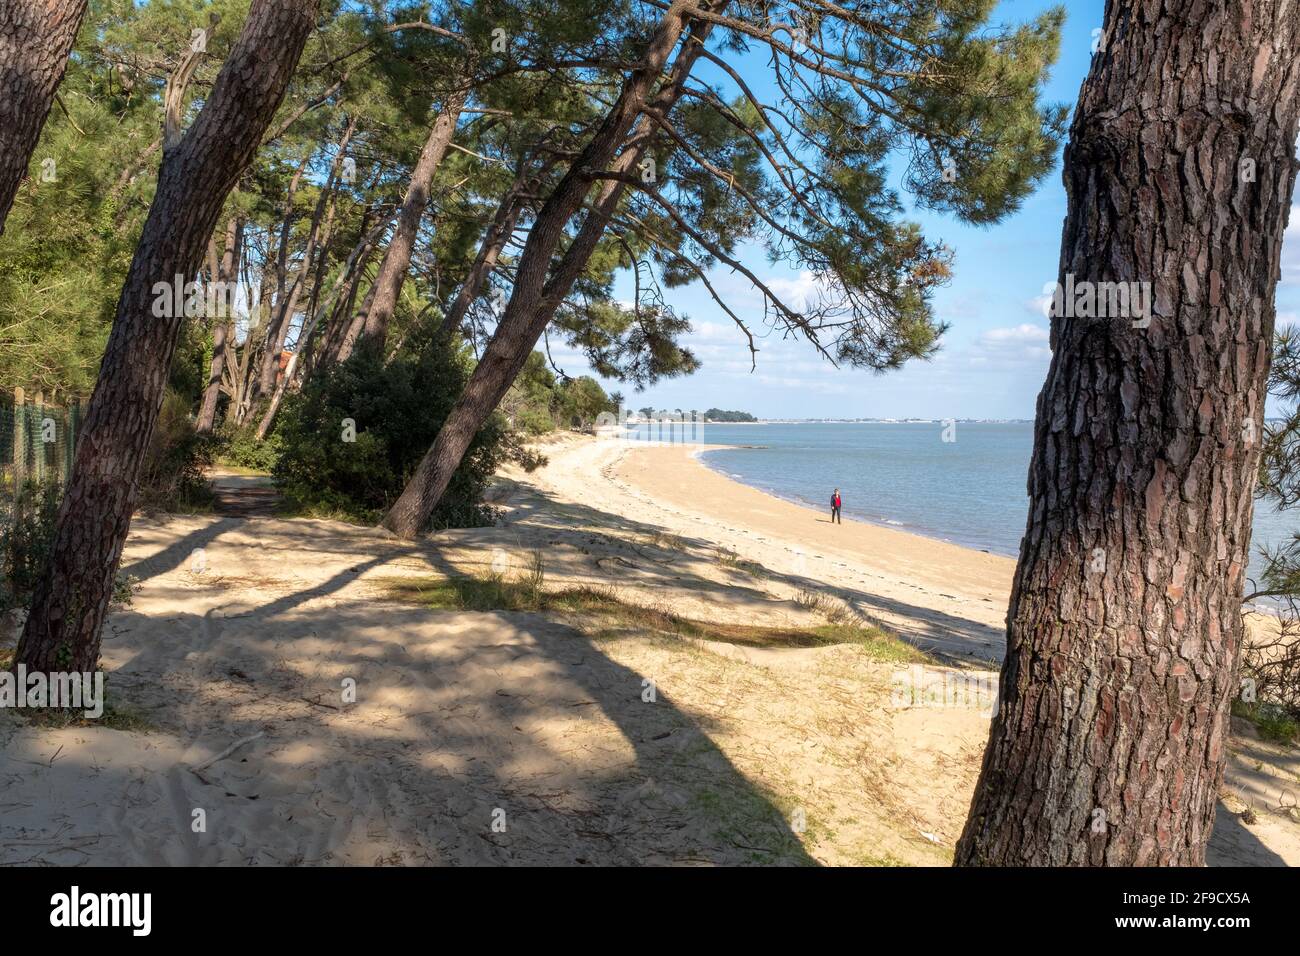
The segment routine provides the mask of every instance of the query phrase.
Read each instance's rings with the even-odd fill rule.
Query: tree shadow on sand
[[[718,718],[688,714],[673,699],[674,674],[642,673],[610,658],[598,641],[540,614],[444,612],[376,599],[352,587],[364,573],[412,559],[449,577],[486,571],[495,549],[516,547],[520,526],[544,534],[547,560],[599,575],[606,572],[589,550],[616,557],[610,577],[633,574],[642,587],[688,588],[708,599],[771,604],[763,590],[694,576],[688,564],[717,552],[714,543],[576,505],[531,494],[514,509],[507,527],[447,533],[411,544],[333,522],[297,522],[285,563],[332,562],[320,583],[264,593],[195,587],[175,574],[196,547],[280,547],[274,525],[236,518],[210,518],[184,535],[150,534],[151,553],[126,568],[147,580],[136,609],[112,615],[104,646],[119,662],[110,684],[174,742],[172,752],[152,734],[126,758],[106,759],[114,730],[22,732],[0,751],[0,785],[11,785],[14,808],[0,818],[0,864],[46,846],[24,861],[189,864],[467,863],[472,864],[813,864],[792,827],[789,795],[766,792],[737,768],[710,738]],[[1221,809],[1214,846],[1230,844],[1252,860],[1279,859]],[[264,735],[198,774],[186,769],[257,733]],[[757,575],[815,589],[817,581],[759,567]],[[193,809],[207,812],[207,833],[191,832]],[[344,704],[340,689],[355,680],[356,704]],[[99,805],[90,819],[59,807]]]
[[[60,828],[52,845],[75,846],[81,857],[43,856],[40,862],[133,861],[179,864],[315,863],[622,864],[811,864],[784,811],[731,763],[709,737],[708,719],[687,715],[672,699],[673,674],[643,674],[613,660],[591,640],[572,628],[533,614],[442,612],[384,601],[328,600],[368,569],[416,552],[438,565],[437,547],[398,545],[310,588],[251,606],[223,600],[221,590],[197,591],[164,571],[233,527],[223,518],[170,544],[135,567],[153,572],[134,609],[114,615],[105,653],[125,662],[110,675],[111,687],[186,748],[183,759],[141,776],[140,767],[105,759],[96,728],[82,747],[67,746],[50,762],[41,747],[65,742],[57,731],[30,732],[0,754],[0,778],[56,796],[46,808],[28,807],[0,827],[29,838],[56,817],[64,801],[86,804],[82,786],[92,776],[101,806],[82,834]],[[263,734],[198,774],[188,769],[240,739]],[[149,606],[155,599],[172,608],[181,598],[194,613],[160,615]],[[193,809],[204,809],[207,832],[191,832]],[[356,704],[343,703],[343,681],[355,681]]]

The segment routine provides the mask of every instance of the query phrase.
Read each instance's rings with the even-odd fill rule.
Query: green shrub
[[[63,487],[55,483],[40,485],[29,481],[13,503],[13,512],[0,515],[0,612],[28,605],[33,591],[52,550]],[[111,607],[125,607],[131,604],[134,593],[139,590],[139,579],[119,572],[115,578],[111,601]]]
[[[1261,738],[1279,743],[1288,744],[1300,737],[1300,723],[1283,707],[1275,703],[1266,701],[1246,702],[1239,699],[1232,702],[1232,715],[1246,718],[1256,725]]]
[[[558,428],[589,430],[602,412],[617,413],[620,401],[617,395],[608,395],[594,378],[588,376],[560,381],[550,369],[542,352],[533,351],[500,405],[500,409],[513,424],[514,428],[524,436],[536,436],[552,432]]]
[[[365,522],[376,522],[394,503],[437,434],[470,374],[470,359],[462,348],[442,349],[433,344],[417,357],[399,356],[387,364],[367,349],[358,351],[347,362],[314,375],[300,394],[286,398],[276,429],[280,450],[272,475],[281,493],[310,513],[338,515]],[[494,414],[474,439],[430,521],[430,528],[481,526],[495,521],[496,512],[480,502],[486,485],[508,451],[508,436],[502,416]],[[353,423],[345,435],[345,421]]]
[[[0,522],[0,611],[25,606],[51,552],[62,488],[57,484],[38,485],[33,482],[20,489],[15,499],[13,511],[7,524]]]
[[[548,433],[555,430],[556,426],[554,421],[546,408],[526,407],[520,409],[515,417],[515,426],[526,434],[534,436]]]
[[[142,464],[139,479],[139,505],[170,511],[200,510],[211,504],[212,496],[204,471],[211,464],[215,443],[210,437],[197,434],[189,417],[189,401],[169,387],[166,391],[158,419]]]
[[[256,440],[256,425],[237,426],[228,418],[220,430],[218,437],[217,460],[222,464],[264,472],[272,472],[279,458],[280,442],[278,429],[274,431],[261,441]]]
[[[588,430],[594,425],[598,416],[606,412],[617,413],[617,403],[613,402],[596,380],[589,376],[566,380],[556,392],[557,419],[567,427],[577,430]]]

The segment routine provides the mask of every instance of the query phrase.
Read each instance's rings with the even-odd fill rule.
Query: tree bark
[[[262,258],[256,298],[252,294],[252,285],[247,286],[249,313],[248,327],[238,368],[238,383],[233,396],[238,399],[231,406],[237,426],[243,427],[257,398],[262,356],[267,346],[273,321],[276,297],[276,270],[265,265],[269,260],[269,252]],[[251,270],[245,270],[246,283]],[[267,238],[269,250],[270,234],[268,230]]]
[[[213,352],[208,383],[205,387],[195,428],[199,434],[209,434],[214,428],[216,411],[227,360],[227,336],[230,329],[230,316],[218,315],[213,318]],[[220,283],[233,283],[235,279],[242,223],[233,215],[228,222],[222,259],[214,277]],[[232,338],[229,342],[230,349],[235,346]]]
[[[287,287],[288,265],[288,253],[294,218],[293,205],[301,178],[310,160],[310,156],[304,158],[291,179],[286,196],[276,259],[276,290],[275,303],[271,311],[254,391],[254,399],[271,392],[274,387],[278,369],[279,355],[286,337],[292,316],[289,310],[290,293]],[[319,222],[319,214],[312,226],[314,231]]]
[[[339,349],[338,362],[344,362],[363,342],[382,352],[390,322],[410,264],[421,220],[427,207],[433,178],[450,145],[469,93],[469,87],[466,83],[449,93],[431,129],[415,167],[399,214],[397,227],[382,260],[375,280],[363,302],[362,314],[357,317]]]
[[[86,0],[6,0],[0,7],[0,174],[0,235],[21,182],[26,175],[31,157],[65,71],[67,62],[87,6]]]
[[[1107,2],[1103,42],[1082,89],[1064,159],[1068,206],[1062,241],[1060,282],[1151,282],[1150,325],[1140,316],[1090,318],[1060,307],[1052,317],[1053,359],[1039,401],[1029,482],[1030,510],[1012,591],[999,703],[969,817],[954,856],[958,865],[1200,866],[1204,862],[1226,755],[1227,723],[1242,632],[1241,612],[1282,240],[1295,178],[1300,8],[1271,0],[1138,0],[1125,4]]]
[[[353,249],[325,300],[312,314],[310,320],[304,323],[298,345],[288,363],[283,376],[274,391],[256,432],[257,441],[264,440],[273,425],[285,395],[292,385],[312,336],[325,312],[330,309],[342,288],[349,282],[355,283],[355,272],[359,269],[380,235],[388,226],[388,222],[383,222],[373,228]]]
[[[613,107],[537,215],[519,262],[511,298],[489,344],[429,451],[382,523],[396,534],[409,540],[420,533],[446,489],[474,437],[514,381],[553,314],[583,270],[626,184],[617,178],[606,179],[597,204],[549,280],[550,262],[572,217],[577,213],[593,183],[613,165],[614,177],[635,169],[651,139],[651,120],[640,116],[643,110],[661,110],[665,116],[677,100],[711,26],[690,18],[691,3],[674,0],[656,28],[640,68],[628,75]],[[689,24],[691,33],[674,62],[670,78],[650,102],[650,94]],[[722,0],[713,6],[720,11],[727,1]]]
[[[319,369],[328,368],[336,362],[339,348],[355,314],[354,310],[358,291],[369,266],[369,258],[373,249],[367,248],[365,255],[361,258],[346,285],[344,293],[337,301],[332,310],[319,346],[313,353],[305,358],[304,374],[309,377]],[[368,233],[373,210],[367,207],[362,216],[358,241]]]
[[[193,125],[175,148],[164,152],[156,192],[121,295],[77,450],[73,474],[61,503],[49,561],[37,585],[15,659],[32,671],[93,670],[98,666],[101,629],[136,498],[138,471],[156,421],[183,316],[183,309],[158,309],[154,284],[194,275],[227,196],[252,157],[281,100],[315,20],[318,0],[253,0],[244,27]]]

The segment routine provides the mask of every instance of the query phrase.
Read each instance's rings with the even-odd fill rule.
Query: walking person
[[[837,487],[833,493],[831,500],[832,514],[831,519],[832,523],[842,523],[841,512],[842,502],[839,490]]]

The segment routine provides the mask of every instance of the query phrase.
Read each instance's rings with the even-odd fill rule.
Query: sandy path
[[[455,568],[469,572],[495,550],[465,533],[440,546],[404,545],[375,532],[336,523],[214,517],[137,518],[124,565],[143,582],[132,607],[111,616],[103,648],[110,684],[153,729],[128,734],[105,726],[42,728],[11,712],[0,716],[0,863],[170,864],[669,863],[801,862],[809,859],[780,811],[738,771],[677,697],[726,697],[726,684],[702,676],[728,662],[706,656],[706,667],[690,665],[698,650],[633,642],[611,654],[565,625],[530,614],[436,612],[384,600],[372,582],[377,577]],[[259,737],[199,774],[189,769],[258,733]],[[642,701],[645,675],[658,677],[660,691],[654,703]],[[343,681],[356,681],[356,703],[343,700]]]
[[[593,639],[563,622],[532,614],[433,611],[384,599],[380,579],[391,576],[483,573],[500,558],[517,567],[534,547],[546,549],[548,582],[592,581],[659,601],[674,580],[684,597],[673,606],[727,618],[802,613],[701,554],[687,556],[646,543],[644,526],[524,488],[512,497],[504,527],[445,533],[414,545],[336,522],[211,516],[136,516],[123,567],[142,582],[132,606],[109,616],[103,652],[113,698],[150,729],[130,732],[105,725],[52,728],[31,724],[19,712],[0,712],[0,864],[194,865],[453,864],[943,863],[955,813],[948,787],[898,788],[952,753],[952,743],[894,751],[888,699],[890,670],[851,646],[754,654],[630,632]],[[252,736],[251,742],[197,774],[192,768]],[[342,700],[346,679],[356,681],[356,703]],[[914,718],[931,727],[944,715],[917,713]],[[977,759],[977,748],[961,744],[963,762]]]

